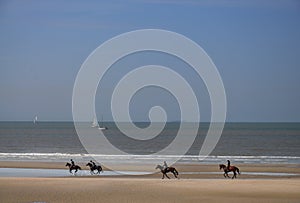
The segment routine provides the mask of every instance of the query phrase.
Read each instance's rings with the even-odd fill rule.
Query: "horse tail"
[[[82,170],[80,166],[77,167],[79,168],[77,169]]]
[[[239,170],[240,169],[236,167],[236,169],[239,175],[240,174],[241,174]]]

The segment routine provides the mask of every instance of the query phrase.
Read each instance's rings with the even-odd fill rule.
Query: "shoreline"
[[[240,164],[235,166],[240,168],[241,175],[236,176],[239,179],[253,179],[257,178],[264,179],[300,179],[300,164]],[[179,172],[180,178],[185,179],[220,179],[224,178],[222,174],[223,174],[218,165],[212,164],[189,164],[177,163],[173,165]],[[135,165],[131,164],[119,163],[113,165],[113,169],[118,171],[139,172],[149,172],[153,174],[139,175],[138,174],[132,175],[124,175],[126,174],[119,175],[116,177],[152,178],[160,178],[161,174],[159,170],[155,170],[156,165],[152,164],[137,164]],[[62,169],[68,171],[68,169],[65,165],[65,162],[38,162],[18,161],[20,162],[12,161],[0,161],[0,168],[34,169]],[[82,168],[82,170],[90,170],[84,163],[78,163]],[[87,177],[86,172],[83,176],[81,172],[77,172],[82,177]],[[104,171],[112,171],[112,170],[103,166]],[[229,173],[230,177],[233,173]],[[173,177],[172,173],[169,177]],[[63,175],[58,177],[64,177]],[[283,174],[282,176],[279,174]],[[276,174],[278,175],[271,175]]]

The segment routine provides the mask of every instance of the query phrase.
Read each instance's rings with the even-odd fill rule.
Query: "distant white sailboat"
[[[92,123],[92,126],[90,127],[99,127],[99,125],[96,118],[95,117]]]
[[[92,126],[90,127],[96,128],[94,127],[98,127],[99,130],[104,130],[109,129],[107,127],[103,126],[103,115],[101,121],[101,125],[100,127],[97,120],[95,117],[92,123]]]
[[[36,115],[33,120],[33,124],[36,124],[38,119],[38,117]]]
[[[101,118],[101,125],[99,126],[98,127],[99,130],[107,130],[108,128],[103,125],[103,115]]]

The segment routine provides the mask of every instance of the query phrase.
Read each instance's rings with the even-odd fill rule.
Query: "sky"
[[[19,121],[32,120],[36,114],[41,121],[72,121],[72,93],[76,76],[82,64],[94,49],[109,39],[123,33],[140,29],[163,29],[179,33],[191,39],[203,48],[215,64],[223,80],[227,99],[227,122],[300,122],[300,1],[280,0],[229,1],[225,0],[216,1],[176,0],[84,1],[11,1],[1,0],[0,8],[0,121]],[[114,64],[104,80],[100,82],[97,92],[96,101],[97,117],[103,116],[105,120],[112,120],[110,108],[110,98],[113,88],[120,78],[120,73],[124,74],[135,67],[155,62],[172,68],[184,76],[192,85],[199,100],[202,121],[210,121],[210,105],[208,93],[200,78],[195,77],[192,70],[185,68],[186,64],[174,57],[158,53],[145,52],[127,57]],[[153,106],[160,105],[166,109],[169,121],[179,120],[180,112],[176,98],[164,90],[156,87],[150,87],[139,91],[132,100],[129,110],[134,121],[147,121],[149,109]]]

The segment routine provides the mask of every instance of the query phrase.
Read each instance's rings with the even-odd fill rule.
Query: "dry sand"
[[[193,179],[167,180],[138,178],[140,179],[120,178],[26,178],[0,178],[0,201],[3,202],[119,202],[141,202],[145,203],[162,202],[241,202],[245,203],[250,202],[300,202],[300,179],[262,180],[229,180],[224,179],[214,180]]]
[[[45,178],[27,178],[5,177],[0,178],[0,202],[119,202],[152,202],[242,202],[300,202],[300,165],[244,165],[238,165],[242,172],[238,179],[233,180],[229,179],[225,179],[220,175],[194,175],[190,174],[180,175],[180,179],[161,180],[161,173],[144,176],[128,176],[104,177],[99,176],[77,177]],[[0,162],[0,167],[53,168],[65,168],[64,163],[28,162]],[[178,164],[174,166],[181,172],[214,172],[219,171],[218,166],[214,165],[186,164]],[[298,176],[288,177],[271,177],[242,175],[245,171],[252,172],[276,172],[295,173],[299,174]],[[134,166],[117,165],[119,170],[137,170]],[[139,166],[138,170],[142,170],[154,166],[150,165]]]

